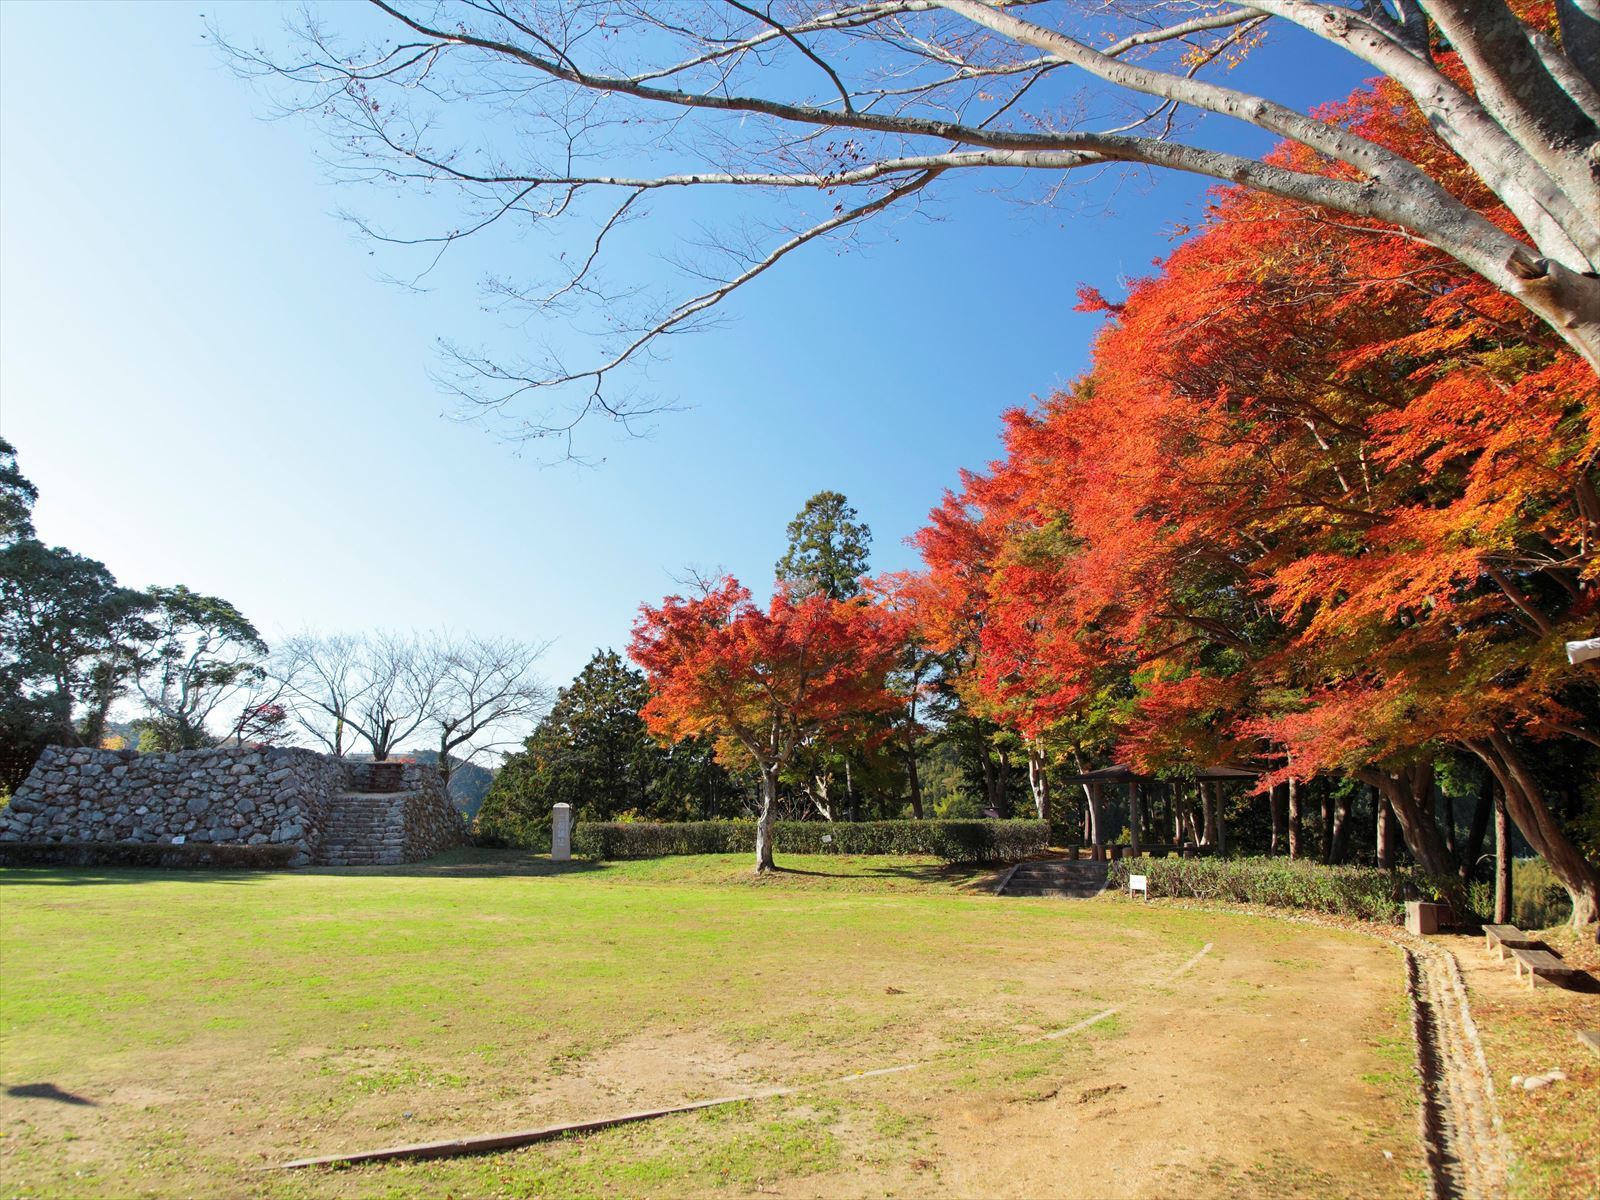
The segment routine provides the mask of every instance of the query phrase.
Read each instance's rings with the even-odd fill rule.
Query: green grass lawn
[[[519,853],[462,852],[413,869],[262,874],[72,870],[0,871],[0,1183],[7,1195],[409,1195],[910,1194],[982,1194],[993,1173],[1075,1169],[1114,1187],[1116,1159],[1086,1152],[1127,1142],[1125,1161],[1162,1150],[1138,1175],[1151,1189],[1214,1178],[1219,1193],[1255,1179],[1285,1195],[1415,1191],[1414,1097],[1391,1063],[1404,1026],[1394,954],[1360,937],[1249,918],[1122,903],[998,900],[985,892],[993,874],[911,859],[788,858],[780,876],[756,882],[743,856],[557,866]],[[252,1168],[304,1155],[534,1126],[775,1086],[808,1085],[803,1092],[480,1158],[293,1173],[255,1173]],[[918,1071],[837,1085],[838,1075],[911,1062]],[[1036,1040],[1113,1006],[1117,1015],[1056,1041]],[[1292,1087],[1299,1127],[1285,1127],[1282,1087]],[[1173,974],[1209,943],[1213,949],[1187,973]],[[1224,1115],[1237,1136],[1212,1133]]]

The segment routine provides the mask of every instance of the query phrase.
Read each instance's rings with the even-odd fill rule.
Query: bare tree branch
[[[352,181],[411,194],[451,187],[469,214],[452,228],[410,235],[360,223],[378,241],[430,250],[421,278],[463,240],[578,227],[557,245],[582,247],[553,280],[496,279],[490,287],[501,302],[574,322],[583,313],[599,323],[592,359],[515,365],[499,354],[446,351],[458,374],[446,385],[479,409],[520,418],[517,437],[560,437],[571,454],[573,430],[593,414],[630,425],[664,406],[613,384],[625,366],[634,378],[671,335],[700,327],[725,300],[803,246],[858,231],[932,187],[985,172],[998,181],[1039,180],[1046,200],[1076,173],[1125,164],[1179,170],[1340,212],[1435,247],[1523,304],[1592,365],[1600,365],[1600,106],[1584,39],[1586,7],[1561,15],[1578,33],[1558,44],[1495,0],[1240,0],[1217,9],[1187,0],[1045,4],[1024,0],[884,0],[829,8],[803,0],[723,0],[719,5],[665,6],[628,0],[442,0],[426,5],[370,0],[400,38],[365,49],[342,49],[313,17],[301,31],[302,54],[280,57],[223,43],[241,72],[282,82],[290,110],[315,115],[336,137],[335,169]],[[1510,230],[1468,206],[1424,165],[1349,128],[1212,79],[1243,54],[1266,53],[1265,34],[1292,25],[1383,72],[1415,100],[1437,133],[1522,226]],[[715,187],[803,210],[774,224],[764,243],[712,233],[708,249],[739,264],[722,271],[689,260],[679,270],[710,285],[675,295],[656,281],[616,283],[601,264],[637,261],[626,226],[671,207],[644,200]],[[1214,150],[1189,129],[1220,119],[1301,144],[1317,157],[1309,167]],[[1468,76],[1464,81],[1434,57],[1445,40]],[[533,395],[567,398],[522,410]]]

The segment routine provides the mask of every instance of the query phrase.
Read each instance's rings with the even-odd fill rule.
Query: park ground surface
[[[1471,1011],[1480,1035],[1512,1150],[1511,1183],[1513,1195],[1545,1198],[1600,1197],[1600,1058],[1577,1042],[1575,1030],[1600,1028],[1600,998],[1594,981],[1600,978],[1600,956],[1591,932],[1585,937],[1563,927],[1539,935],[1567,961],[1588,972],[1581,989],[1529,988],[1526,977],[1518,981],[1511,964],[1486,954],[1482,937],[1448,936],[1437,939],[1451,950],[1462,967]],[[1531,1092],[1512,1085],[1513,1078],[1543,1073],[1551,1068],[1558,1068],[1568,1077],[1560,1083]]]
[[[908,859],[789,858],[779,876],[755,883],[742,856],[559,867],[515,853],[460,852],[419,868],[259,873],[20,870],[0,872],[0,1189],[8,1196],[958,1195],[1420,1195],[1425,1189],[1400,951],[1359,933],[1246,915],[1117,901],[1002,900],[983,893],[992,876]],[[478,1157],[291,1172],[252,1170],[294,1157],[522,1128],[795,1083],[804,1091]],[[836,1076],[911,1062],[919,1069],[838,1084]],[[1030,1041],[1112,1008],[1115,1015],[1054,1040]],[[1523,1173],[1535,1195],[1563,1171]]]

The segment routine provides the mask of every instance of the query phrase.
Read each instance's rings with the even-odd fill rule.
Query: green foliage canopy
[[[614,650],[597,651],[572,682],[560,690],[552,709],[525,741],[523,750],[507,757],[480,809],[476,827],[481,835],[520,844],[538,845],[547,839],[550,809],[555,803],[568,803],[583,820],[606,821],[625,815],[670,819],[720,815],[737,808],[738,795],[726,771],[714,761],[711,745],[692,741],[664,748],[650,735],[639,713],[650,695],[643,673],[628,666]]]
[[[821,593],[834,600],[849,599],[861,593],[860,579],[868,572],[872,533],[842,493],[826,490],[813,495],[787,527],[788,549],[775,565],[776,577],[804,594]]]

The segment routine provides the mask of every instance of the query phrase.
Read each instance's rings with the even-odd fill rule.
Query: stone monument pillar
[[[569,861],[571,856],[572,809],[568,803],[557,803],[552,807],[551,857],[553,861]]]

